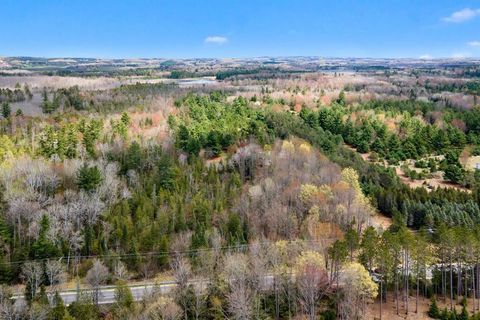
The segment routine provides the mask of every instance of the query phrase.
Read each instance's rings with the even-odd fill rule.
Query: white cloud
[[[421,59],[428,60],[434,59],[432,58],[434,57],[429,54],[425,54],[423,56],[422,54],[419,58]]]
[[[480,15],[480,9],[474,9],[466,8],[452,13],[450,16],[443,18],[443,21],[447,22],[456,23],[461,23],[472,19]]]
[[[467,43],[469,46],[474,47],[480,47],[480,41],[471,41]]]
[[[204,43],[208,43],[219,44],[219,45],[224,44],[228,42],[228,40],[226,37],[220,36],[209,36],[205,38]]]

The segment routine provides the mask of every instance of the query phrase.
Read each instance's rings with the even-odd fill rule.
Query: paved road
[[[151,292],[155,289],[162,294],[168,294],[176,287],[176,283],[173,281],[164,281],[166,282],[154,283],[149,283],[142,285],[128,285],[132,293],[133,298],[136,302],[142,300],[144,296]],[[115,286],[102,286],[99,290],[98,304],[111,304],[115,302]],[[59,293],[65,304],[68,305],[77,300],[78,290],[67,290],[59,292]],[[273,275],[267,275],[263,277],[262,287],[267,288],[273,285]],[[17,305],[25,305],[25,299],[23,295],[14,295],[12,298]],[[196,281],[192,281],[189,283],[198,285],[202,283]],[[82,292],[91,293],[93,291],[89,289],[87,290],[82,290]]]
[[[133,297],[136,302],[142,300],[145,295],[152,292],[154,289],[159,291],[162,294],[167,294],[171,292],[176,286],[175,282],[169,281],[168,282],[154,283],[149,283],[142,285],[129,285]],[[102,286],[99,290],[99,304],[110,304],[115,302],[115,286]],[[78,290],[66,290],[59,293],[65,304],[68,305],[77,300]],[[14,295],[12,298],[16,304],[25,305],[25,299],[23,295]],[[93,290],[87,289],[89,290],[83,290],[80,292],[85,292],[91,294]]]

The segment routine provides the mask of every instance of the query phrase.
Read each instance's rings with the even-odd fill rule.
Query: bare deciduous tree
[[[176,298],[182,307],[185,319],[187,319],[187,311],[189,299],[187,295],[188,288],[189,282],[191,275],[191,267],[189,261],[185,258],[180,255],[176,255],[172,260],[171,265],[173,272],[176,284]]]
[[[25,280],[26,284],[30,287],[29,291],[31,296],[28,298],[33,299],[43,280],[43,269],[41,263],[37,262],[26,262],[22,268],[22,276]]]
[[[142,314],[140,319],[149,320],[155,320],[159,319],[166,320],[174,320],[179,319],[182,312],[179,306],[171,299],[164,297],[158,297],[154,302],[149,304],[145,311]]]
[[[101,260],[94,259],[93,265],[87,273],[86,279],[89,284],[93,289],[93,299],[95,304],[98,304],[99,292],[99,286],[104,283],[107,279],[109,274],[108,268],[102,264]]]
[[[21,319],[21,315],[17,311],[13,305],[7,301],[2,301],[4,302],[0,302],[0,319],[5,320],[14,320]]]
[[[325,295],[329,294],[331,289],[327,272],[324,267],[324,262],[322,256],[316,252],[308,251],[300,256],[297,260],[296,267],[296,275],[295,273],[298,291],[298,299],[305,315],[307,315],[308,319],[313,320],[317,319],[317,304]]]
[[[26,319],[37,320],[47,320],[49,319],[50,309],[48,305],[34,304],[27,310],[25,317]]]
[[[244,320],[251,319],[254,313],[253,305],[254,299],[254,293],[251,287],[250,271],[248,257],[243,254],[233,254],[225,258],[224,274],[225,280],[229,285],[229,289],[226,295],[229,307],[229,311],[233,315],[234,319]]]
[[[241,320],[245,320],[252,319],[253,311],[253,293],[251,289],[245,281],[236,281],[231,284],[229,292],[227,294],[227,298],[229,305],[229,310],[232,314],[235,319]]]
[[[66,274],[64,265],[59,261],[55,260],[48,260],[45,264],[45,273],[47,277],[47,280],[50,285],[55,287],[56,286],[63,283],[67,280],[67,274]]]
[[[5,287],[0,285],[0,319],[5,320],[16,320],[21,319],[21,312],[20,308],[14,306],[14,305],[11,299],[11,292]]]
[[[120,261],[117,261],[114,268],[114,274],[116,279],[119,280],[127,280],[130,278],[130,274],[124,263]]]
[[[205,293],[207,284],[204,280],[206,279],[201,278],[200,280],[195,282],[196,283],[192,285],[193,297],[194,298],[193,305],[193,310],[195,317],[196,320],[200,319],[200,317],[205,306],[207,301],[207,297]]]

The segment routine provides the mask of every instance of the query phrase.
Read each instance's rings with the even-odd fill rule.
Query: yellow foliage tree
[[[295,151],[295,147],[293,143],[291,141],[285,140],[282,144],[282,150],[283,150],[291,154],[293,154]]]
[[[310,145],[306,143],[302,143],[299,147],[299,150],[302,154],[307,155],[311,154],[311,147]]]
[[[295,272],[298,273],[304,272],[305,268],[308,266],[314,267],[319,269],[323,269],[325,268],[325,264],[322,254],[321,256],[318,252],[312,251],[304,251],[297,257],[295,265]]]
[[[345,266],[341,273],[341,284],[343,287],[341,298],[339,301],[338,309],[339,313],[338,315],[340,319],[360,319],[365,313],[365,305],[377,296],[378,292],[378,286],[371,278],[367,270],[360,264],[356,262],[352,262]]]
[[[374,211],[368,198],[363,194],[359,181],[359,176],[357,172],[352,168],[344,168],[341,173],[342,181],[348,184],[355,192],[355,196],[357,203],[365,207],[369,212],[373,213]]]
[[[364,298],[368,301],[377,297],[378,291],[378,285],[373,281],[365,267],[359,263],[353,262],[348,264],[344,267],[343,276],[346,284],[348,284],[348,290],[354,289],[358,295]]]
[[[330,186],[326,185],[322,185],[318,187],[318,192],[322,193],[328,199],[329,199],[333,198],[333,194],[332,189]]]
[[[318,191],[318,187],[314,185],[310,184],[303,184],[305,185],[301,185],[300,195],[300,199],[305,202],[310,201],[314,194],[316,194]]]
[[[352,168],[346,168],[342,170],[341,174],[342,180],[348,184],[356,191],[360,193],[361,193],[361,188],[359,182],[359,177],[357,171]]]
[[[12,141],[8,136],[4,135],[0,135],[0,161],[3,161],[9,158],[12,158],[15,154],[17,149]]]

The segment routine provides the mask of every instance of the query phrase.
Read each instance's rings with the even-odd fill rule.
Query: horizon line
[[[427,58],[415,57],[380,57],[358,56],[334,56],[300,55],[292,55],[280,56],[282,55],[274,56],[266,55],[242,57],[108,57],[78,56],[41,56],[19,55],[4,56],[0,54],[0,59],[11,58],[16,58],[53,59],[86,59],[109,60],[153,60],[157,59],[164,60],[193,60],[214,59],[219,60],[232,59],[236,60],[249,59],[263,59],[267,58],[272,59],[281,59],[304,58],[333,59],[355,59],[378,60],[418,60],[427,61],[450,60],[480,60],[480,56],[476,57],[472,56],[464,57],[431,57]]]

